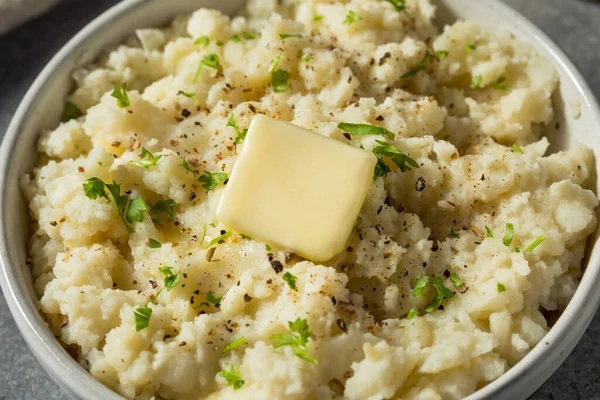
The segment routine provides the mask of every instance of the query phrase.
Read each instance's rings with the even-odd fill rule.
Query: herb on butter
[[[270,337],[270,340],[278,340],[272,347],[277,348],[284,346],[290,346],[292,349],[295,355],[305,360],[314,364],[318,364],[316,358],[309,356],[307,347],[308,339],[311,335],[308,324],[306,319],[297,318],[294,322],[288,322],[288,325],[292,332],[292,333],[275,334]]]
[[[483,79],[481,75],[477,75],[472,78],[472,81],[470,85],[470,88],[474,90],[480,87],[482,83],[482,79]]]
[[[245,382],[245,381],[241,379],[239,371],[239,367],[235,367],[229,364],[225,364],[224,369],[219,372],[219,376],[223,377],[227,382],[228,386],[232,386],[235,391],[241,388]]]
[[[148,246],[154,249],[163,247],[162,246],[162,244],[158,241],[152,238],[148,238]]]
[[[245,337],[241,337],[237,339],[228,344],[223,348],[222,352],[224,353],[229,351],[239,346],[247,343],[248,342],[246,338]]]
[[[525,248],[524,247],[524,252],[531,252],[543,242],[545,241],[547,237],[545,236],[538,236],[538,237]]]
[[[112,91],[111,96],[117,99],[117,104],[120,108],[124,108],[129,106],[130,104],[129,98],[126,89],[126,82],[122,82],[122,83],[116,85],[114,88],[113,93]]]
[[[303,35],[301,34],[286,34],[284,33],[279,35],[282,40],[284,40],[288,38],[303,38]]]
[[[513,240],[514,236],[514,227],[512,223],[507,223],[506,226],[506,230],[505,234],[503,238],[503,243],[506,247],[510,246]]]
[[[83,115],[83,113],[79,107],[73,103],[69,102],[65,105],[65,107],[61,120],[62,122],[66,122],[72,119],[75,119]]]
[[[208,171],[204,171],[203,175],[199,177],[198,181],[203,183],[202,187],[208,191],[213,190],[217,187],[218,184],[222,183],[227,181],[228,177],[226,173],[220,172],[213,173]]]
[[[136,332],[138,332],[148,327],[150,319],[152,315],[152,309],[145,307],[141,307],[134,310],[134,316]]]
[[[282,278],[289,286],[292,290],[297,291],[298,291],[296,284],[297,277],[292,274],[288,272],[285,272]]]
[[[375,126],[366,124],[358,124],[342,122],[338,124],[338,129],[342,130],[356,136],[375,135],[379,135],[386,136],[391,139],[395,138],[394,137],[394,133],[382,127]]]
[[[406,9],[406,0],[384,0],[389,3],[393,6],[395,10],[399,12],[407,10]]]
[[[350,25],[358,21],[363,20],[363,17],[362,17],[355,12],[351,10],[349,10],[345,20],[344,20],[343,24],[346,25]]]
[[[226,126],[231,127],[234,129],[237,135],[235,139],[235,143],[236,145],[241,143],[246,137],[248,130],[249,129],[239,129],[235,120],[233,113],[231,113],[228,121]]]
[[[193,83],[196,84],[199,78],[201,72],[204,66],[206,66],[217,70],[218,71],[222,71],[223,69],[219,62],[219,57],[215,54],[210,54],[203,57],[200,62],[194,77],[193,79]]]
[[[221,303],[223,296],[215,297],[212,292],[213,291],[209,291],[205,296],[205,298],[209,303],[213,304],[216,308],[220,308]]]
[[[146,149],[147,148],[142,147],[142,149],[139,161],[130,161],[129,164],[139,166],[147,169],[151,167],[155,166],[162,157],[162,154],[155,155],[151,152]]]
[[[498,283],[497,285],[497,289],[498,293],[501,293],[506,291],[506,287],[501,283]]]

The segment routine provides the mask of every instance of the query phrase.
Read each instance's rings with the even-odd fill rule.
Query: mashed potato
[[[93,65],[75,73],[76,88],[69,100],[82,114],[43,134],[39,142],[40,163],[21,183],[34,221],[31,243],[32,270],[41,308],[55,334],[94,377],[127,398],[202,399],[460,399],[497,378],[527,354],[549,330],[544,311],[563,310],[577,287],[587,236],[596,229],[597,196],[581,187],[591,174],[593,154],[584,146],[548,156],[544,129],[554,129],[551,97],[558,84],[558,75],[548,61],[508,33],[490,33],[464,20],[439,30],[432,24],[435,8],[425,0],[389,1],[249,0],[245,15],[232,18],[207,8],[177,19],[166,29],[144,29]],[[214,217],[226,181],[213,174],[229,174],[243,148],[243,131],[258,112],[369,151],[384,140],[417,161],[419,167],[403,172],[387,160],[388,173],[374,179],[347,250],[322,266],[227,230]],[[376,125],[395,133],[395,140],[384,136],[353,136],[336,128],[340,122]],[[118,184],[126,206],[120,211],[102,185],[90,189],[89,178]],[[278,346],[277,334],[285,334],[291,345]],[[273,70],[280,72],[276,93],[271,81]],[[110,94],[123,81],[126,93]],[[223,351],[235,339],[239,345]]]

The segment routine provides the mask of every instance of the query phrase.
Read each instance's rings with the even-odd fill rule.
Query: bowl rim
[[[70,357],[51,333],[36,309],[32,309],[21,299],[27,296],[18,283],[15,271],[17,267],[12,265],[7,242],[6,205],[6,194],[4,189],[8,181],[8,170],[13,158],[12,150],[19,139],[21,127],[31,111],[31,106],[38,94],[44,91],[48,80],[54,72],[63,68],[70,53],[82,47],[89,38],[107,29],[106,25],[116,17],[132,13],[148,0],[123,0],[97,16],[74,36],[55,54],[38,75],[24,96],[10,122],[0,147],[0,253],[0,284],[12,315],[23,337],[35,356],[53,379],[67,392],[80,398],[107,399],[124,399],[120,395],[105,386]],[[560,352],[559,362],[546,360],[543,380],[531,384],[527,396],[537,390],[546,379],[555,372],[573,349],[589,325],[600,303],[600,286],[595,283],[600,280],[600,254],[590,259],[574,295],[560,317],[544,337],[524,358],[498,378],[467,397],[468,400],[476,400],[508,394],[507,387],[528,386],[526,381],[530,381],[535,369],[544,363],[544,356],[553,351]],[[499,0],[479,0],[487,7],[492,7],[505,18],[510,18],[519,26],[530,33],[536,42],[551,56],[552,62],[568,73],[568,77],[582,96],[582,105],[590,110],[592,124],[600,131],[600,110],[596,98],[579,71],[565,53],[538,27],[510,6]],[[590,318],[580,318],[583,314]]]

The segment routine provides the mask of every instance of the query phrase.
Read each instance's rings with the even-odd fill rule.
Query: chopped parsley
[[[134,310],[134,316],[136,332],[138,332],[148,327],[150,319],[152,315],[152,309],[145,307],[141,307]]]
[[[448,56],[449,54],[448,52],[443,50],[437,51],[432,54],[428,49],[423,59],[418,63],[401,76],[402,79],[408,78],[416,74],[420,71],[425,68],[430,59],[434,59],[439,60],[443,56]]]
[[[497,285],[497,289],[498,293],[501,293],[506,291],[506,287],[501,283],[498,283]]]
[[[75,119],[83,115],[83,113],[79,107],[73,103],[69,102],[65,105],[65,107],[61,120],[62,122],[66,122],[72,119]]]
[[[310,62],[310,61],[312,58],[312,56],[308,54],[306,55],[302,58],[302,62],[306,63]]]
[[[459,276],[455,273],[451,273],[449,279],[452,284],[456,289],[460,289],[463,285],[463,283]]]
[[[148,210],[148,207],[144,199],[140,196],[130,202],[126,214],[126,218],[129,223],[133,223],[134,221],[141,222],[144,220],[144,212]]]
[[[355,12],[351,10],[349,10],[345,20],[344,20],[343,24],[346,25],[350,25],[358,21],[363,20],[363,17],[362,17]]]
[[[384,0],[389,3],[393,6],[395,10],[399,12],[407,10],[406,9],[406,0]]]
[[[438,60],[440,60],[442,56],[445,57],[449,56],[449,52],[444,50],[439,50],[434,53],[434,57]]]
[[[186,159],[184,157],[182,164],[183,168],[188,171],[194,174],[195,175],[200,173],[198,172],[200,171],[191,169],[191,168],[188,163]]]
[[[444,299],[450,298],[454,296],[454,292],[448,288],[444,286],[441,278],[438,277],[431,280],[430,284],[434,286],[438,292],[432,301],[427,307],[423,309],[426,313],[430,313],[436,311],[439,307]]]
[[[235,120],[233,113],[231,113],[228,121],[226,126],[231,127],[234,129],[237,135],[235,139],[235,143],[236,145],[241,143],[246,137],[248,130],[249,129],[239,129]]]
[[[514,227],[512,223],[507,223],[506,226],[506,230],[505,234],[503,238],[503,243],[506,247],[510,246],[513,240],[514,236]]]
[[[206,301],[207,301],[212,304],[217,308],[220,308],[221,303],[223,296],[215,297],[212,292],[213,291],[209,291],[205,296]]]
[[[245,382],[245,381],[240,378],[239,367],[235,367],[229,364],[225,364],[224,369],[219,372],[219,376],[223,377],[227,382],[228,386],[232,386],[235,391],[241,388]]]
[[[469,40],[468,40],[466,44],[466,51],[467,53],[471,51],[476,50],[476,47],[474,43]]]
[[[382,127],[372,125],[364,124],[358,124],[342,122],[338,124],[338,129],[345,131],[352,135],[358,136],[371,135],[381,135],[386,136],[391,139],[395,138],[394,137],[394,133]]]
[[[237,339],[228,344],[223,348],[222,352],[224,353],[229,351],[239,346],[247,343],[248,342],[246,338],[245,337],[241,337]]]
[[[278,340],[272,347],[277,348],[284,346],[290,346],[292,349],[295,355],[305,360],[314,364],[318,364],[316,358],[309,356],[307,346],[308,340],[311,335],[306,319],[297,318],[294,322],[288,322],[288,325],[292,333],[273,334],[270,338],[270,340]]]
[[[197,107],[199,107],[201,103],[197,96],[195,92],[185,92],[181,91],[178,93],[186,97],[190,98],[194,100],[194,105]]]
[[[412,293],[415,298],[421,298],[423,294],[425,289],[429,283],[429,279],[428,275],[420,278],[419,277],[416,281],[415,286]]]
[[[506,78],[503,76],[501,77],[500,77],[494,82],[490,84],[493,88],[500,90],[504,90],[505,91],[509,90],[509,87],[503,84],[505,82]]]
[[[494,237],[492,232],[488,226],[485,226],[486,233],[486,237],[488,238],[492,238]]]
[[[470,85],[470,88],[474,90],[481,86],[482,82],[482,77],[481,75],[477,75],[472,78],[472,81]]]
[[[288,38],[303,38],[303,35],[301,34],[281,34],[279,35],[282,40],[284,40]]]
[[[217,70],[222,72],[223,68],[219,62],[219,57],[215,54],[210,54],[203,57],[200,62],[194,77],[193,79],[193,83],[196,84],[199,78],[201,72],[204,66],[206,66]]]
[[[261,34],[259,33],[244,32],[242,35],[245,39],[256,39],[261,37]]]
[[[226,173],[220,172],[212,173],[208,171],[204,171],[203,175],[199,177],[198,181],[203,183],[202,187],[207,191],[214,190],[217,186],[219,184],[227,181],[228,177]]]
[[[411,308],[408,313],[406,317],[407,319],[411,319],[418,315],[418,311],[416,309],[412,308]]]
[[[233,231],[229,231],[219,236],[207,243],[206,248],[208,248],[222,241],[223,241],[232,235]]]
[[[155,155],[151,152],[146,149],[147,148],[142,147],[142,150],[139,161],[130,161],[129,164],[139,166],[147,169],[156,165],[158,161],[162,158],[162,154]]]
[[[288,272],[285,272],[282,278],[289,286],[292,290],[297,291],[298,291],[296,284],[297,277],[292,274]]]
[[[281,69],[277,69],[278,66],[281,59],[281,54],[273,59],[269,66],[268,70],[271,74],[271,83],[274,93],[281,93],[287,91],[288,87],[288,82],[290,74],[289,72]]]
[[[178,271],[175,275],[173,272],[173,268],[168,266],[163,266],[159,268],[159,274],[163,277],[164,281],[164,286],[167,291],[169,291],[175,287],[180,281],[181,275],[181,271]]]
[[[86,180],[82,185],[86,196],[92,200],[94,200],[100,197],[104,198],[109,202],[111,201],[106,191],[108,190],[116,206],[120,217],[129,233],[133,233],[135,229],[130,225],[134,220],[141,222],[143,219],[143,213],[140,220],[140,213],[145,210],[146,204],[140,196],[138,198],[130,202],[128,195],[120,195],[121,186],[115,182],[111,184],[107,184],[97,177],[93,177]],[[130,212],[129,208],[133,207]]]
[[[271,251],[272,249],[270,245],[268,244],[266,244],[265,247],[266,251]]]
[[[451,227],[451,230],[449,234],[449,237],[456,238],[457,238],[460,236],[455,232],[453,227]]]
[[[111,96],[117,99],[117,103],[118,107],[123,108],[128,107],[130,104],[129,98],[126,89],[126,82],[122,82],[122,83],[116,85],[114,88],[113,93],[112,91]]]
[[[194,43],[200,45],[204,48],[206,48],[210,43],[210,38],[206,36],[202,36],[195,40]]]
[[[174,208],[177,204],[176,202],[170,199],[162,200],[153,205],[149,203],[150,210],[150,214],[154,223],[160,223],[160,217],[162,214],[166,214],[169,221],[173,221]]]
[[[512,146],[514,152],[517,153],[524,154],[523,150],[520,147],[517,143],[514,143]]]
[[[236,34],[237,35],[233,35],[229,40],[233,42],[241,42],[241,40],[240,36]]]
[[[377,158],[377,163],[375,169],[374,178],[381,176],[385,177],[390,172],[390,168],[385,163],[383,157],[389,157],[395,165],[399,167],[402,172],[410,171],[414,168],[420,168],[419,164],[413,159],[392,145],[382,141],[376,140],[377,146],[374,147],[372,151]]]
[[[547,237],[542,235],[543,236],[539,236],[532,242],[526,247],[525,247],[523,251],[526,252],[531,252],[543,242],[545,241]]]
[[[158,241],[152,238],[148,238],[148,245],[149,247],[154,249],[157,248],[161,248],[162,246],[162,244]]]
[[[313,22],[318,22],[323,20],[324,16],[322,15],[318,15],[313,18]]]

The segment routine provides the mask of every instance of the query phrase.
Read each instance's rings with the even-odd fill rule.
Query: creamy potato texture
[[[163,29],[144,29],[92,65],[75,73],[76,88],[69,99],[85,114],[44,133],[39,142],[40,162],[21,182],[34,222],[31,243],[32,269],[41,309],[55,334],[94,377],[127,398],[152,399],[460,399],[497,378],[527,354],[549,331],[545,311],[563,310],[576,289],[587,236],[596,229],[597,196],[582,187],[592,172],[593,152],[582,146],[550,155],[545,132],[554,129],[552,99],[559,79],[550,62],[508,33],[490,33],[468,21],[441,28],[433,26],[434,6],[425,0],[390,1],[249,0],[245,14],[234,18],[203,8]],[[226,182],[198,182],[205,172],[229,174],[243,148],[243,131],[258,112],[370,151],[384,141],[414,159],[420,167],[402,172],[388,157],[383,160],[391,171],[374,179],[347,249],[328,262],[317,264],[226,230],[214,216]],[[155,206],[161,201],[175,201],[172,217],[139,209],[129,233],[113,201],[86,196],[82,185],[92,177],[121,185],[121,195]],[[275,347],[274,334],[292,334],[287,322],[305,319],[309,332],[304,350],[317,364],[296,355],[292,346]],[[339,122],[377,125],[396,134],[356,136],[338,129]],[[120,108],[110,91],[124,81],[129,105]],[[137,332],[134,309],[151,308],[152,316]],[[160,159],[145,168],[138,164],[143,147]],[[168,291],[165,287],[165,265],[178,280]],[[247,342],[223,353],[224,346],[243,337]],[[541,236],[546,238],[537,246],[529,245]],[[293,287],[283,275],[296,277]],[[206,246],[225,233],[225,240]]]

